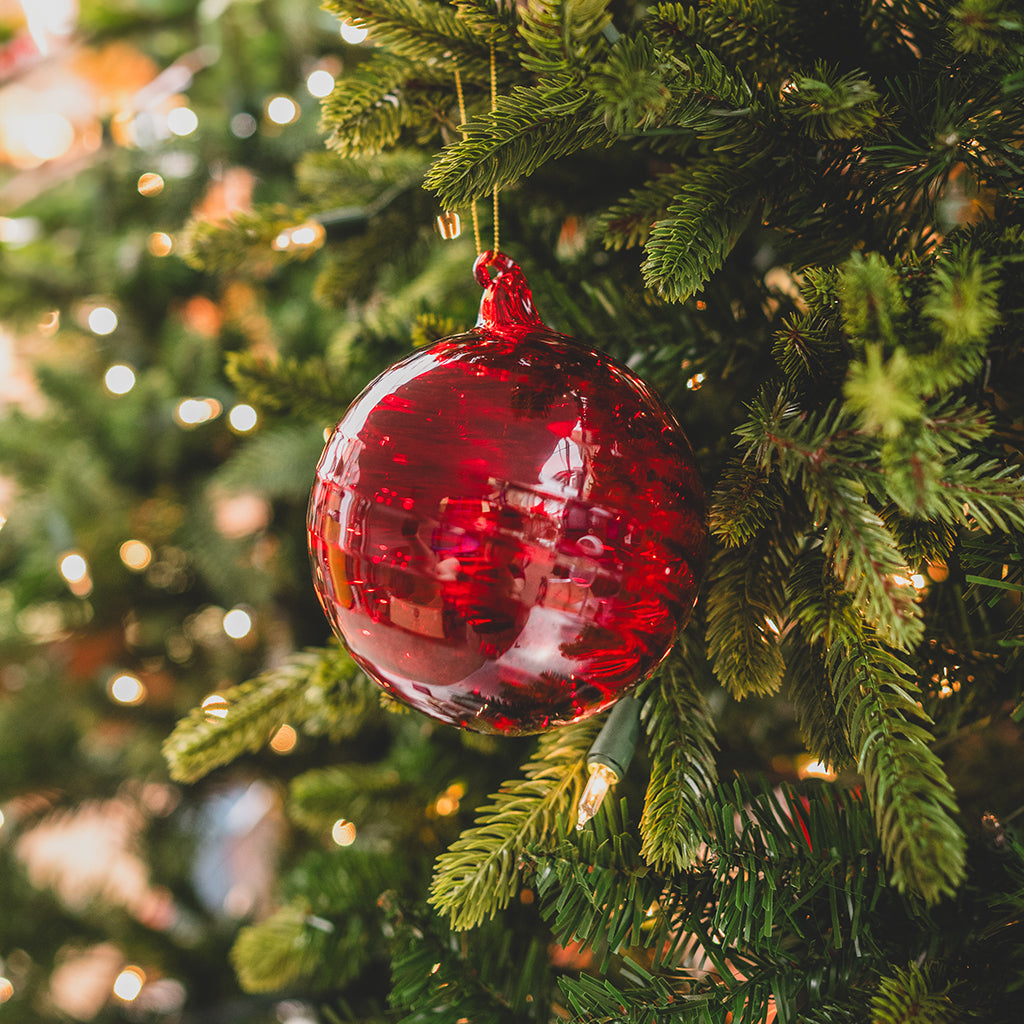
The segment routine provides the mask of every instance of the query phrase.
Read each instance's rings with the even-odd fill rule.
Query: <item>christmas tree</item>
[[[273,620],[291,627],[250,675],[183,719],[163,745],[173,778],[188,790],[248,769],[277,776],[292,829],[270,909],[254,907],[229,956],[245,991],[300,1002],[320,1021],[808,1021],[1017,1021],[1024,1006],[1024,851],[1012,825],[1021,804],[1022,468],[1021,308],[1024,15],[1000,0],[659,3],[570,0],[328,3],[347,37],[324,89],[321,139],[303,138],[293,181],[239,212],[201,211],[176,238],[188,265],[233,316],[215,332],[228,379],[261,424],[226,450],[216,483],[273,497],[274,576],[239,579],[231,591],[264,585]],[[319,448],[346,406],[388,363],[472,326],[480,296],[470,271],[479,250],[500,248],[524,268],[545,323],[617,358],[657,388],[686,431],[709,495],[709,563],[694,614],[666,660],[608,715],[513,738],[454,729],[396,706],[334,640],[306,585],[301,519]],[[632,711],[640,718],[635,752],[586,826],[575,827],[592,751]],[[192,559],[259,561],[264,534],[205,543],[193,532],[184,548]],[[288,761],[267,762],[267,745],[285,734],[296,741]]]

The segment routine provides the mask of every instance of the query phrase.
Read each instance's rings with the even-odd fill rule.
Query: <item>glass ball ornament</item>
[[[476,327],[415,353],[384,372],[361,393],[335,428],[318,463],[308,510],[308,538],[316,592],[331,625],[362,669],[397,699],[443,722],[482,732],[512,735],[536,732],[598,713],[630,690],[661,661],[692,612],[706,557],[705,497],[691,448],[673,416],[657,395],[625,366],[542,323],[520,267],[501,253],[480,254],[473,271],[484,292]]]

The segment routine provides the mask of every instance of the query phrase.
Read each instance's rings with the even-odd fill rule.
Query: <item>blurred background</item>
[[[286,727],[263,753],[200,788],[171,784],[159,749],[185,711],[327,632],[308,581],[303,525],[305,495],[323,435],[292,431],[277,462],[267,446],[258,489],[234,456],[261,425],[255,408],[238,400],[222,369],[230,350],[298,355],[321,349],[329,326],[300,262],[271,276],[269,265],[213,279],[188,265],[181,252],[183,226],[245,213],[254,203],[294,202],[294,164],[302,152],[318,147],[318,104],[360,38],[342,39],[336,21],[312,4],[223,0],[0,0],[0,1020],[302,1020],[302,1006],[240,993],[227,954],[239,922],[258,917],[268,904],[284,829],[277,790],[263,778],[265,762],[302,756]],[[309,457],[295,464],[296,443]]]

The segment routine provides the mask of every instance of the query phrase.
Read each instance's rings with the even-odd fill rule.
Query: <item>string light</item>
[[[145,972],[140,967],[130,966],[122,970],[113,983],[113,992],[121,1001],[130,1002],[136,999],[141,992],[146,978]]]
[[[589,820],[594,817],[611,787],[623,777],[633,756],[640,728],[640,702],[633,696],[622,699],[614,706],[605,723],[588,751],[587,764],[590,776],[579,803],[576,828],[580,832]]]
[[[176,408],[174,416],[180,426],[188,428],[196,426],[209,421],[217,417],[222,409],[221,403],[212,398],[202,399],[189,398],[181,401]]]
[[[87,321],[90,330],[97,335],[104,336],[111,334],[118,327],[118,318],[114,310],[107,306],[100,305],[93,308],[88,314]]]
[[[242,639],[252,631],[252,619],[248,612],[239,607],[227,611],[223,618],[223,630],[230,637],[234,639]]]
[[[199,122],[198,115],[189,107],[175,107],[167,114],[167,128],[176,136],[183,137],[191,134],[198,128]]]
[[[112,394],[120,396],[126,394],[132,390],[136,382],[136,376],[133,369],[125,364],[113,364],[106,372],[104,376],[104,384],[107,390]]]
[[[357,832],[356,826],[351,822],[344,819],[338,819],[333,825],[331,833],[333,841],[339,846],[346,847],[352,845],[355,840]]]
[[[827,780],[835,780],[836,774],[829,765],[809,755],[799,759],[797,765],[797,771],[798,775],[801,779],[810,777],[821,778]]]
[[[299,107],[289,96],[279,95],[272,98],[266,105],[266,114],[270,121],[277,125],[283,126],[294,122],[299,117]]]
[[[121,673],[111,678],[108,684],[108,690],[112,699],[119,704],[132,706],[140,704],[145,701],[147,694],[146,687],[139,678],[130,673]]]
[[[307,77],[306,84],[307,91],[315,98],[325,98],[332,93],[336,84],[334,76],[327,70],[321,68],[315,70]]]
[[[45,337],[51,337],[55,335],[59,329],[60,325],[60,310],[54,310],[44,315],[44,316],[37,326],[37,330]]]
[[[587,822],[594,817],[608,792],[619,780],[618,775],[607,766],[599,763],[588,766],[591,774],[583,793],[578,808],[578,814],[576,826],[577,831],[582,831]]]
[[[153,232],[148,236],[147,243],[147,248],[150,254],[156,257],[164,257],[169,255],[173,252],[174,246],[173,238],[168,234],[164,232]]]
[[[0,1006],[12,998],[15,991],[13,983],[6,977],[0,976]],[[0,812],[0,827],[3,823],[3,816]]]
[[[152,550],[148,545],[138,539],[130,539],[121,544],[119,551],[119,556],[124,565],[132,571],[139,572],[148,567],[152,560]]]
[[[223,719],[227,717],[229,705],[225,697],[218,693],[212,693],[205,698],[201,703],[201,707],[205,716],[208,720],[217,719]]]
[[[346,18],[342,23],[340,27],[340,33],[344,41],[353,45],[357,45],[365,41],[368,35],[368,30],[360,21],[350,18]]]
[[[231,132],[238,138],[243,139],[250,138],[258,129],[258,123],[255,117],[251,114],[247,112],[240,112],[232,116],[229,124]]]
[[[59,571],[67,583],[72,584],[78,583],[88,578],[89,573],[88,564],[83,555],[77,552],[66,552],[60,559],[58,563]]]
[[[283,229],[272,242],[272,247],[275,251],[284,252],[299,249],[310,249],[321,246],[324,241],[326,234],[324,226],[319,222],[310,220],[302,224]]]
[[[286,754],[292,752],[296,746],[298,737],[296,730],[288,724],[284,724],[276,731],[269,742],[269,745],[273,751],[279,754]]]
[[[258,421],[258,415],[255,409],[250,405],[242,403],[232,407],[228,415],[228,421],[231,428],[240,433],[244,433],[253,429]]]
[[[161,175],[154,172],[148,172],[141,175],[138,180],[137,187],[138,191],[142,196],[149,197],[156,196],[164,189],[165,185],[164,179]]]

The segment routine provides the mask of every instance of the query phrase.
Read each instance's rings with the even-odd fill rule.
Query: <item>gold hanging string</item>
[[[461,125],[466,124],[466,111],[464,95],[460,71],[456,60],[455,67],[455,80]],[[471,213],[475,244],[477,253],[482,252],[480,229],[476,203],[472,203],[471,208]]]
[[[497,101],[496,62],[494,43],[492,38],[489,45],[490,69],[491,109],[492,114],[496,111]],[[500,251],[499,242],[499,190],[496,183],[493,189],[493,251],[496,255]]]
[[[489,44],[490,87],[491,99],[491,113],[495,111],[497,102],[496,57],[493,39]],[[464,93],[460,70],[456,59],[454,65],[454,73],[461,125],[465,125],[467,118]],[[492,250],[496,255],[499,251],[499,188],[496,183],[493,189],[493,246]],[[478,253],[482,252],[481,238],[478,213],[476,203],[472,203],[471,210],[475,246]]]

